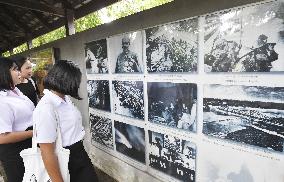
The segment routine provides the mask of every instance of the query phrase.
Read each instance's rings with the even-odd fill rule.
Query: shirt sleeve
[[[33,121],[35,122],[36,134],[36,142],[39,143],[52,143],[56,141],[57,133],[56,128],[57,130],[57,123],[55,114],[53,106],[50,104],[43,104],[38,108],[36,112],[34,112]]]
[[[0,103],[1,114],[0,117],[0,134],[8,132],[12,132],[12,127],[14,119],[14,115],[12,110],[8,105],[4,103]]]

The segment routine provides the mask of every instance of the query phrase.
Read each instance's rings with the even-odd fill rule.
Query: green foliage
[[[54,41],[61,38],[65,37],[66,33],[66,30],[64,26],[61,27],[55,30],[43,35],[36,38],[32,40],[33,47],[37,47],[44,44]]]
[[[5,57],[9,57],[11,55],[9,51],[7,51],[1,54],[3,55],[1,56]]]
[[[75,28],[76,32],[79,32],[95,27],[104,23],[107,23],[120,18],[139,12],[145,10],[170,2],[174,0],[124,0],[104,8],[100,10],[85,16],[75,21]],[[53,31],[38,37],[32,40],[33,47],[37,47],[50,42],[57,40],[66,36],[66,31],[64,26]],[[14,53],[19,53],[27,50],[27,46],[28,45],[24,44],[14,49]],[[9,56],[9,52],[3,53],[4,56]]]
[[[128,16],[132,14],[152,8],[172,1],[174,0],[124,0],[104,8],[98,11],[97,11],[75,21],[76,25],[76,32],[79,32],[95,27],[104,23],[107,23],[120,18]]]
[[[26,51],[27,50],[28,50],[27,44],[25,43],[13,49],[13,54],[15,54]]]
[[[46,49],[35,53],[31,55],[31,59],[32,63],[34,63],[36,66],[33,67],[33,71],[34,73],[40,71],[44,70],[48,70],[50,66],[51,64],[52,66],[52,49]]]
[[[75,28],[76,32],[80,32],[87,29],[97,26],[101,24],[102,24],[102,22],[98,14],[98,12],[93,12],[95,13],[92,13],[81,18],[75,21]]]

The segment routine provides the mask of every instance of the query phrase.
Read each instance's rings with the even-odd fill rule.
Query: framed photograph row
[[[280,0],[260,4],[232,9],[182,20],[145,29],[113,36],[107,38],[86,43],[85,50],[85,61],[88,74],[106,74],[110,73],[117,74],[168,73],[176,73],[219,72],[284,72],[284,62],[282,61],[284,57],[284,38],[283,34],[284,28],[282,15],[284,2]],[[202,69],[199,69],[198,61],[202,63]]]

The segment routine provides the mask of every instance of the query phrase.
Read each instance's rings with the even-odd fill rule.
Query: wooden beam
[[[73,7],[71,3],[69,1],[65,0],[59,0],[62,4],[65,10],[66,9],[73,9]]]
[[[33,2],[25,0],[0,0],[0,4],[5,4],[7,5],[16,7],[26,9],[33,10],[46,13],[52,14],[60,17],[64,17],[64,9],[53,7],[46,5],[38,3],[40,2],[33,1]]]
[[[76,8],[75,14],[75,18],[77,19],[82,17],[88,14],[96,11],[103,8],[120,1],[122,0],[95,0],[95,1],[93,0],[88,3],[77,9]]]
[[[8,31],[11,31],[11,29],[9,25],[7,24],[6,23],[6,22],[1,20],[1,17],[0,20],[0,25]]]
[[[8,9],[4,6],[1,7],[2,12],[4,12],[6,16],[11,18],[14,22],[16,24],[26,32],[24,33],[29,33],[31,32],[30,27],[29,27],[24,23],[20,21],[19,22],[19,18],[18,16],[14,14],[14,12],[9,9]]]
[[[4,41],[8,44],[10,44],[11,40],[10,40],[4,35],[0,35],[2,41]]]
[[[25,33],[23,32],[18,31],[14,31],[4,30],[2,26],[0,29],[1,29],[1,33],[2,35],[5,34],[12,34],[16,36],[17,38],[17,36],[20,37],[24,37],[25,35]]]
[[[65,25],[66,31],[66,36],[69,36],[75,34],[75,26],[74,19],[75,21],[74,16],[74,11],[69,9],[66,9],[66,21]]]
[[[47,20],[43,17],[41,13],[33,10],[30,11],[33,16],[37,18],[44,27],[50,31],[51,31],[51,27]]]
[[[32,47],[33,48],[32,40],[28,40],[30,41],[27,41],[27,46],[29,51]]]

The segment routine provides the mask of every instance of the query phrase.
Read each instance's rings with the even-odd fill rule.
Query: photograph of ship
[[[141,81],[114,81],[112,82],[113,88],[113,98],[114,110],[116,114],[118,114],[138,119],[144,120],[144,105],[143,86],[143,82]]]
[[[282,61],[284,58],[284,33],[283,35],[284,27],[284,1],[272,1],[274,2],[265,3],[258,5],[229,10],[221,13],[206,16],[205,20],[204,37],[205,55],[204,59],[205,67],[205,72],[265,72],[284,71],[284,62]]]
[[[203,133],[207,135],[230,140],[242,143],[264,148],[275,151],[283,152],[284,136],[284,87],[272,87],[250,86],[226,85],[204,85],[203,114]]]
[[[194,182],[196,177],[195,173],[196,167],[196,145],[186,140],[182,140],[176,137],[151,131],[149,131],[149,155],[150,167],[151,167],[173,177],[174,177],[182,181],[189,182]]]
[[[109,81],[107,80],[88,80],[87,82],[87,86],[89,102],[89,107],[106,111],[111,111],[110,104],[110,100],[109,85]]]
[[[95,41],[87,43],[86,42],[85,49],[85,58],[86,68],[87,74],[99,74],[108,73],[108,68],[107,49],[107,43],[106,39],[103,39]]]
[[[148,98],[148,111],[149,109],[148,120],[151,122],[163,125],[188,131],[195,132],[196,130],[196,113],[197,105],[196,107],[197,101],[197,85],[192,83],[182,83],[160,82],[147,82]]]
[[[128,156],[129,157],[142,163],[145,163],[145,132],[143,128],[138,127],[131,125],[125,123],[119,122],[115,120],[114,124],[115,128],[115,138],[116,150],[124,155]]]
[[[146,38],[146,46],[147,68],[148,72],[152,73],[157,72],[195,72],[197,69],[198,43],[198,19],[194,18],[160,26],[151,28],[145,30]]]
[[[92,143],[93,145],[95,141],[96,142],[100,144],[109,148],[113,149],[113,141],[112,128],[112,124],[111,119],[96,115],[94,109],[90,108],[90,112],[91,134]]]

